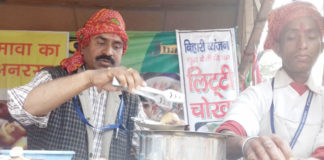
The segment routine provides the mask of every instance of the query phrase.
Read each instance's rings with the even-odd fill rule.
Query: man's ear
[[[84,52],[84,48],[81,48],[80,51],[80,53],[83,57]]]
[[[83,55],[85,51],[83,51],[87,48],[84,46],[82,46],[80,50],[81,55]]]
[[[274,44],[274,46],[273,51],[280,57],[281,57],[280,54],[280,45],[278,41],[277,40]]]

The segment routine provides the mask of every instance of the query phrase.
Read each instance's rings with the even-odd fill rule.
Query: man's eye
[[[97,44],[103,46],[101,45],[105,45],[105,42],[99,41],[97,41]]]
[[[292,41],[297,39],[298,37],[298,33],[297,33],[293,31],[288,31],[286,35],[285,34],[285,39],[289,41]]]
[[[296,39],[297,36],[295,35],[288,35],[287,38],[287,40],[291,41]]]
[[[317,39],[319,37],[318,34],[319,33],[309,33],[308,36],[309,39]]]
[[[307,37],[312,40],[317,39],[317,36],[311,35]]]
[[[114,48],[117,49],[121,49],[122,47],[122,45],[114,45]]]

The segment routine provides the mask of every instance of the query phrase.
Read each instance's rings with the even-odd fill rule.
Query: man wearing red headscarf
[[[232,105],[225,118],[225,122],[216,131],[233,135],[227,139],[227,151],[228,159],[235,159],[241,157],[251,160],[290,159],[324,159],[324,93],[320,83],[314,79],[321,79],[321,75],[312,73],[312,68],[315,62],[322,50],[323,45],[322,38],[324,34],[324,23],[321,15],[312,4],[305,2],[293,2],[270,12],[268,19],[268,33],[264,47],[266,49],[271,49],[277,53],[282,59],[282,67],[271,80],[249,88],[242,92]]]
[[[127,43],[128,37],[125,30],[125,25],[122,17],[117,11],[105,9],[102,9],[91,17],[86,23],[84,27],[77,31],[76,35],[78,40],[78,48],[74,55],[62,61],[60,66],[44,68],[40,72],[36,74],[32,81],[26,85],[9,90],[8,93],[10,100],[8,104],[10,114],[22,124],[27,127],[28,149],[47,150],[70,150],[75,151],[75,155],[73,159],[96,159],[101,158],[115,160],[120,160],[131,159],[130,148],[133,135],[131,131],[134,129],[134,122],[130,121],[130,117],[136,116],[139,102],[138,96],[130,94],[134,88],[145,85],[138,72],[132,69],[120,66],[121,60],[127,48]],[[128,88],[129,92],[123,91],[111,85],[114,77],[119,81],[121,85]]]

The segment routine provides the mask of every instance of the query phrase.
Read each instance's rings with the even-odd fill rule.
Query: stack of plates
[[[186,126],[187,125],[171,125],[163,124],[163,123],[151,120],[146,120],[140,119],[136,117],[132,117],[132,118],[138,126],[147,128],[151,130],[184,130]]]
[[[71,160],[73,156],[76,153],[73,151],[54,151],[36,150],[23,150],[21,154],[20,152],[21,155],[17,155],[14,157],[22,157],[29,160],[51,160]],[[13,156],[12,151],[13,150],[0,150],[0,159],[3,160],[9,160],[13,159],[10,157]]]

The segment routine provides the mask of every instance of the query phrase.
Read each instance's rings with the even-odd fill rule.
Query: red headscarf
[[[323,36],[324,32],[324,23],[321,15],[315,7],[311,3],[305,2],[296,1],[283,6],[279,8],[274,10],[269,14],[268,19],[268,34],[264,45],[264,49],[274,49],[275,43],[275,42],[279,40],[280,35],[286,25],[292,21],[303,17],[311,17],[317,24]]]
[[[74,55],[61,61],[61,63],[60,63],[62,67],[67,69],[68,73],[70,73],[76,70],[84,64],[83,58],[81,54],[81,48],[88,45],[91,37],[99,34],[106,33],[111,33],[116,34],[120,36],[123,42],[123,55],[124,55],[127,49],[127,42],[128,38],[127,34],[125,30],[125,24],[123,19],[119,12],[112,10],[106,9],[102,9],[96,13],[86,22],[85,26],[77,31],[76,36],[76,37],[78,41],[78,48],[75,52]]]

